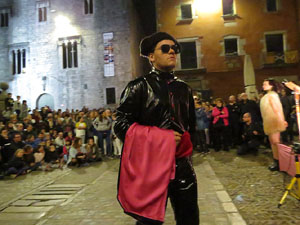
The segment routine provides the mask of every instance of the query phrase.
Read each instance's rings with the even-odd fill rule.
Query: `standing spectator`
[[[114,128],[116,121],[116,113],[113,113],[112,116],[112,140],[114,151],[114,156],[120,157],[122,149],[122,141],[115,135]]]
[[[27,117],[28,115],[28,109],[29,111],[28,107],[27,102],[28,101],[24,100],[23,99],[21,107],[20,118],[23,119]]]
[[[13,111],[17,114],[18,120],[20,118],[21,108],[21,103],[20,98],[22,97],[18,96],[17,97],[16,101],[14,101],[13,107]]]
[[[105,138],[106,144],[106,152],[108,156],[112,156],[111,145],[111,121],[109,117],[107,115],[105,111],[101,113],[99,113],[99,116],[93,121],[93,125],[97,133],[98,141],[98,145],[101,149],[102,150],[102,154],[104,154],[104,146],[103,141]]]
[[[240,102],[241,116],[248,112],[251,114],[253,122],[260,122],[261,120],[260,110],[258,105],[255,101],[251,100],[248,99],[248,95],[246,93],[242,93],[240,96],[241,100]]]
[[[230,138],[229,142],[232,147],[234,147],[240,144],[241,136],[241,129],[240,116],[241,118],[240,112],[240,108],[236,101],[236,99],[234,95],[231,95],[229,98],[229,103],[227,106],[228,111],[229,115],[229,128],[230,130],[229,137]]]
[[[85,143],[85,140],[86,132],[87,125],[84,121],[84,117],[80,117],[78,122],[76,123],[75,127],[75,131],[76,137],[78,137],[82,139],[82,143]]]
[[[224,102],[221,98],[217,98],[216,101],[216,105],[213,109],[212,114],[213,119],[214,139],[214,145],[215,151],[219,151],[223,145],[223,150],[228,151],[228,125],[229,125],[228,118],[228,111],[227,107],[224,106]]]
[[[294,102],[293,96],[289,95],[287,95],[287,91],[286,89],[282,89],[280,99],[282,106],[285,119],[287,121],[288,125],[287,129],[281,133],[281,137],[283,142],[286,143],[292,143],[293,141],[293,130],[291,116],[293,110]]]
[[[201,103],[197,97],[195,98],[194,96],[195,106],[196,123],[196,127],[195,138],[196,145],[195,147],[201,152],[207,153],[209,151],[208,148],[206,141],[205,131],[208,121],[207,115],[204,108],[203,108]]]
[[[12,95],[13,94],[9,93],[8,92],[7,97],[5,100],[5,109],[12,109],[13,110],[14,101],[12,97]]]

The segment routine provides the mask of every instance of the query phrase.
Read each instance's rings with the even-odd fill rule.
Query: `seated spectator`
[[[87,141],[87,144],[85,145],[87,157],[87,160],[90,162],[98,161],[102,161],[101,154],[97,145],[95,144],[94,139],[93,137],[89,137]]]
[[[252,122],[251,114],[246,112],[243,116],[243,120],[244,124],[242,138],[242,143],[240,147],[238,148],[237,153],[239,155],[243,155],[251,152],[255,154],[256,154],[261,143],[262,138],[263,136],[263,132],[261,124]]]
[[[32,171],[34,171],[40,166],[42,165],[39,163],[37,163],[36,164],[35,159],[32,146],[28,145],[26,145],[23,150],[24,150],[24,154],[23,157],[26,164],[29,168]]]
[[[45,160],[45,152],[44,145],[41,145],[41,144],[36,148],[34,153],[35,163],[40,163],[42,170],[46,171],[50,171],[51,169],[49,165],[45,163],[44,158]]]
[[[79,167],[83,165],[87,165],[86,163],[87,157],[85,153],[81,150],[82,145],[81,138],[76,137],[74,140],[72,145],[69,151],[69,158],[67,164],[67,165],[71,165],[73,166],[77,165]]]
[[[8,155],[5,156],[8,161],[11,160],[15,152],[19,149],[24,149],[22,148],[26,145],[25,144],[22,140],[22,138],[20,134],[19,133],[15,133],[12,142],[11,140],[11,144],[8,151],[6,151],[6,154]]]
[[[62,160],[66,163],[68,162],[69,152],[69,151],[71,147],[71,143],[68,139],[67,141],[66,139],[65,144],[63,147],[63,151],[60,157],[64,159]]]
[[[23,158],[24,152],[24,150],[22,149],[17,149],[12,159],[8,162],[7,166],[7,170],[5,174],[8,175],[9,175],[13,174],[15,178],[16,177],[23,174],[26,174],[26,172],[29,168],[26,164]]]
[[[65,141],[67,141],[67,140],[71,142],[72,144],[73,142],[75,139],[75,138],[72,131],[68,131],[70,132],[67,132],[67,136],[65,137]]]
[[[50,164],[51,169],[55,164],[59,166],[60,168],[61,166],[59,156],[57,153],[55,145],[51,144],[47,150],[45,152],[45,162]]]
[[[28,124],[26,130],[24,132],[25,137],[26,137],[30,134],[34,136],[35,138],[37,135],[35,131],[34,132],[33,125],[32,124]]]
[[[30,134],[28,134],[26,138],[25,143],[27,145],[31,145],[29,146],[34,147],[35,143],[35,140],[34,135]]]
[[[40,131],[37,138],[35,140],[33,146],[33,148],[37,148],[40,143],[45,141],[44,136],[44,135],[43,131]]]

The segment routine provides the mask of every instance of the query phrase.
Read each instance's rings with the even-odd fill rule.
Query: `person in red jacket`
[[[214,145],[215,151],[219,151],[223,145],[223,150],[227,151],[229,150],[228,145],[228,136],[227,138],[229,121],[228,119],[229,115],[228,110],[223,101],[221,98],[217,98],[216,101],[216,105],[213,109],[212,114],[213,120],[214,140]]]

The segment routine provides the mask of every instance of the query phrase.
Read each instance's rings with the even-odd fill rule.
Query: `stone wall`
[[[22,99],[26,99],[31,108],[36,107],[38,98],[43,94],[50,94],[54,100],[54,108],[70,108],[79,109],[85,106],[89,108],[106,107],[106,88],[114,87],[116,91],[116,101],[129,80],[137,75],[132,73],[141,69],[137,68],[132,71],[133,62],[131,51],[131,40],[136,37],[130,31],[131,27],[129,21],[132,11],[127,1],[121,0],[94,0],[94,14],[84,14],[84,1],[74,0],[51,0],[45,1],[23,0],[15,0],[13,1],[0,1],[0,7],[12,6],[9,28],[1,29],[0,40],[0,81],[10,81],[10,90],[14,96],[21,95]],[[62,69],[62,48],[58,41],[69,36],[77,36],[81,40],[78,46],[78,68]],[[109,77],[104,77],[104,56],[103,35],[107,32],[113,32],[113,40],[115,68],[115,76]],[[12,75],[10,50],[20,46],[26,48],[27,60],[26,69],[20,74]],[[44,4],[47,8],[47,22],[38,22],[38,4]],[[66,29],[59,30],[56,19],[61,16],[67,17],[71,23],[65,25]]]

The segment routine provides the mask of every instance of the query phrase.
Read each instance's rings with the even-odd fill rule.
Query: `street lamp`
[[[216,13],[220,11],[221,11],[222,5],[222,0],[208,0],[210,1],[204,0],[194,0],[194,4],[193,2],[195,8],[198,13]]]
[[[78,35],[78,31],[77,30],[71,23],[69,18],[65,16],[60,15],[55,18],[55,27],[56,25],[55,33],[57,38],[62,37],[66,37],[71,36]]]

